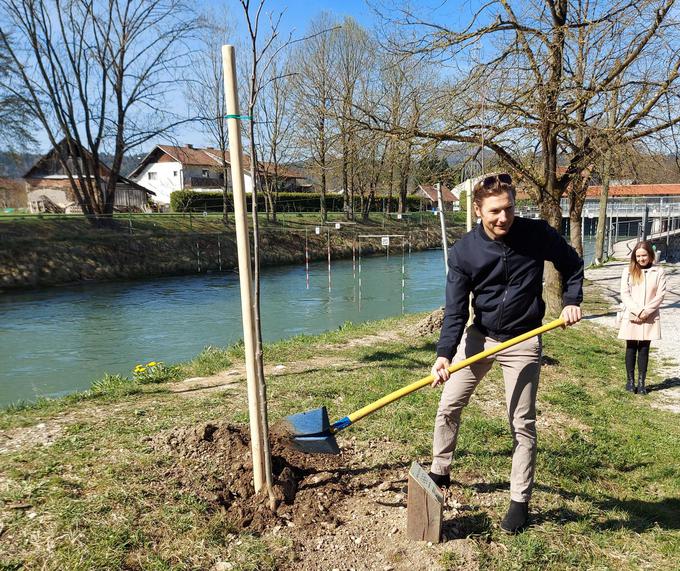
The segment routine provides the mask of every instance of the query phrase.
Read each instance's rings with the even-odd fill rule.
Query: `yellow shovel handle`
[[[565,326],[565,322],[561,317],[547,324],[537,328],[504,342],[448,367],[448,371],[452,373],[468,366],[478,361],[531,338],[561,326]],[[352,423],[353,423],[385,406],[390,403],[403,397],[427,385],[431,384],[434,380],[433,374],[428,376],[393,392],[347,416]]]

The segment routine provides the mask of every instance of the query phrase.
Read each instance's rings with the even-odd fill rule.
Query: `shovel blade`
[[[326,406],[323,407],[292,415],[285,418],[286,427],[290,435],[291,444],[297,449],[303,452],[312,453],[339,454],[340,450],[332,433],[327,411]]]
[[[340,454],[340,450],[335,438],[335,437],[330,434],[326,436],[299,436],[291,438],[291,443],[294,448],[302,452],[310,454]]]

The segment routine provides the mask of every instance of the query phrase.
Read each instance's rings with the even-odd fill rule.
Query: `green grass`
[[[584,322],[572,329],[554,331],[543,338],[547,364],[543,367],[538,406],[547,426],[540,428],[536,486],[532,506],[534,525],[516,537],[502,535],[495,526],[506,506],[511,444],[502,398],[502,378],[496,366],[464,412],[453,476],[465,484],[460,490],[471,509],[460,516],[468,538],[463,552],[457,543],[443,544],[439,561],[442,569],[675,569],[680,556],[680,427],[675,414],[650,407],[656,395],[642,398],[623,391],[623,350],[613,333]],[[247,412],[244,394],[227,391],[189,398],[166,392],[164,383],[144,384],[109,376],[87,393],[28,407],[14,407],[0,413],[0,425],[6,429],[60,421],[64,424],[52,446],[35,445],[0,455],[0,521],[7,531],[0,537],[0,568],[95,569],[207,569],[219,561],[231,561],[236,569],[294,569],[291,543],[274,536],[257,537],[237,532],[233,525],[186,490],[164,488],[162,476],[173,460],[152,451],[144,439],[168,428],[221,419],[245,423]],[[354,340],[415,324],[423,316],[410,316],[359,325],[347,325],[319,336],[302,336],[265,346],[267,364],[310,361],[304,372],[275,375],[268,380],[271,419],[326,404],[333,420],[428,373],[432,360],[435,336],[365,345]],[[430,454],[432,423],[440,392],[426,389],[394,404],[353,427],[346,435],[361,444],[378,439],[386,443],[380,461],[415,459],[426,462]],[[208,348],[191,362],[180,365],[178,376],[208,375],[240,362],[242,345],[224,349]],[[31,504],[28,510],[2,508],[12,501]],[[649,385],[663,381],[652,373]]]

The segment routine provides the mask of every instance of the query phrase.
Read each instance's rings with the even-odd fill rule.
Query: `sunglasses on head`
[[[483,186],[487,187],[488,186],[492,186],[498,182],[503,184],[512,185],[512,179],[510,175],[506,173],[502,173],[500,174],[496,174],[487,176],[483,181]]]

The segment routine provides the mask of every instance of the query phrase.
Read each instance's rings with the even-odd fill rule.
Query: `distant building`
[[[69,178],[59,159],[60,152],[66,154],[66,143],[63,139],[58,145],[59,149],[55,148],[41,157],[37,161],[23,176],[25,183],[25,191],[30,213],[50,212],[81,213],[82,209],[77,200]],[[150,210],[149,205],[150,197],[154,193],[119,174],[115,190],[114,211],[131,211],[146,212]],[[87,150],[80,148],[75,156],[70,156],[68,160],[75,169],[75,162],[87,162],[90,172],[95,171],[92,156]],[[112,171],[107,165],[100,163],[99,168],[99,174],[106,185]]]
[[[27,199],[24,185],[22,181],[16,179],[0,177],[0,209],[8,209],[25,208],[27,205]]]
[[[191,190],[201,192],[213,192],[223,189],[223,180],[221,151],[214,148],[199,148],[192,145],[179,146],[157,145],[139,164],[129,175],[130,179],[155,193],[157,203],[166,205],[170,203],[170,193],[180,190]],[[283,192],[304,192],[312,189],[304,174],[279,165],[278,174]],[[244,155],[244,167],[245,193],[252,193],[252,182],[250,174],[250,157]],[[260,176],[273,176],[274,168],[271,163],[260,163]],[[231,190],[230,170],[227,174],[228,189]],[[230,164],[229,156],[227,151],[226,164]]]
[[[436,187],[432,185],[419,185],[414,194],[422,198],[429,203],[430,208],[437,208],[438,204],[438,195]],[[446,211],[447,206],[451,209],[459,206],[460,193],[456,194],[449,189],[445,184],[442,184],[441,189],[443,205]]]
[[[608,195],[609,198],[633,199],[652,198],[657,198],[680,199],[680,184],[610,184]],[[598,199],[602,193],[602,186],[589,186],[586,195],[586,199]]]

